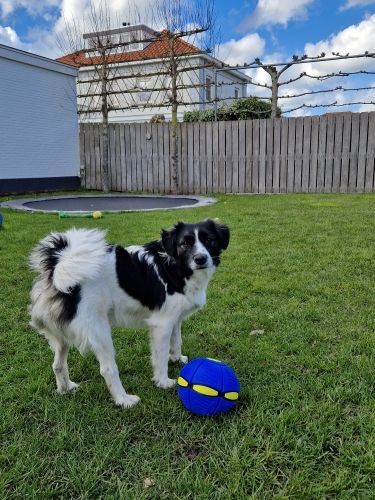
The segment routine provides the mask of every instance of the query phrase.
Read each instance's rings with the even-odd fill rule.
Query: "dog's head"
[[[209,219],[195,224],[186,224],[182,222],[178,222],[171,230],[162,230],[162,243],[167,254],[174,259],[183,262],[187,267],[193,271],[200,269],[205,269],[216,266],[220,263],[220,253],[228,247],[230,234],[228,227],[218,222]]]

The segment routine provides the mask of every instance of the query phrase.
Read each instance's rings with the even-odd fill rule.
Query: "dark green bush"
[[[220,106],[217,111],[217,121],[231,121],[251,119],[262,118],[270,118],[271,114],[271,103],[262,100],[257,97],[254,96],[245,98],[235,100],[230,106]],[[214,109],[208,109],[184,112],[183,122],[207,122],[215,120],[215,113]]]

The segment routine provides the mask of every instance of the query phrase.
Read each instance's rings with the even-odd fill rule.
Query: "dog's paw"
[[[79,384],[69,380],[68,384],[65,386],[64,386],[57,388],[57,392],[62,395],[71,393],[75,393],[78,389],[79,388]]]
[[[168,378],[164,379],[159,379],[154,377],[153,380],[156,386],[163,389],[169,389],[173,387],[176,383],[176,381],[177,380]]]
[[[140,400],[140,398],[136,395],[132,395],[126,394],[116,399],[115,404],[123,408],[130,408],[136,405]]]
[[[169,358],[171,362],[176,363],[178,362],[182,364],[186,364],[188,361],[188,357],[183,355],[177,356],[172,354],[171,353]]]

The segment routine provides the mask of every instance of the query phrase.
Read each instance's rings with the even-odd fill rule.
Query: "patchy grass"
[[[374,302],[375,292],[375,195],[287,195],[283,196],[221,196],[218,204],[204,208],[176,211],[107,215],[101,220],[59,219],[54,215],[21,213],[3,210],[5,229],[0,231],[0,367],[1,377],[0,448],[0,498],[182,498],[201,499],[290,497],[297,498],[373,498],[375,474],[375,337]],[[27,304],[32,275],[27,266],[27,255],[42,235],[72,226],[106,228],[109,240],[127,245],[145,242],[158,236],[161,227],[169,227],[179,218],[192,222],[207,217],[220,217],[232,229],[232,241],[209,288],[207,306],[183,325],[184,352],[191,357],[208,356],[225,360],[237,371],[242,388],[238,409],[220,418],[197,418],[184,411],[175,391],[163,392],[152,386],[147,334],[140,330],[115,330],[118,366],[126,389],[141,396],[142,402],[130,411],[114,408],[93,356],[83,358],[73,350],[69,358],[72,378],[82,384],[74,396],[62,397],[55,393],[51,354],[45,341],[28,328]]]

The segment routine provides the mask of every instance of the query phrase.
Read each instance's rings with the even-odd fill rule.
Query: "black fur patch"
[[[148,244],[144,247],[146,251],[150,253],[153,257],[158,270],[159,275],[167,286],[167,292],[170,296],[174,293],[183,293],[186,282],[186,280],[190,278],[193,272],[180,258],[169,259],[164,256],[165,252],[165,249],[161,241],[155,241]]]
[[[68,246],[68,243],[65,235],[62,234],[52,235],[50,240],[53,246],[42,246],[40,249],[41,263],[45,271],[47,272],[49,281],[52,282],[53,273],[56,265],[59,259],[60,252]]]
[[[164,302],[166,297],[165,287],[158,277],[154,267],[147,262],[144,257],[139,258],[138,253],[130,253],[122,247],[116,246],[116,270],[119,286],[129,295],[133,298],[139,300],[142,304],[151,310],[160,309]]]
[[[56,266],[59,260],[61,251],[65,249],[68,245],[67,237],[63,234],[57,234],[50,237],[50,245],[42,246],[40,249],[41,263],[47,275],[51,287],[53,287],[53,274]],[[64,324],[68,323],[76,316],[78,307],[81,297],[81,285],[77,285],[73,287],[66,293],[60,291],[55,289],[54,299],[60,302],[61,309],[57,319],[59,323]]]
[[[69,293],[64,293],[58,290],[56,297],[61,303],[61,311],[58,317],[58,321],[63,324],[68,323],[76,316],[77,312],[78,305],[80,301],[81,297],[81,289],[80,285],[76,285],[69,290]]]

